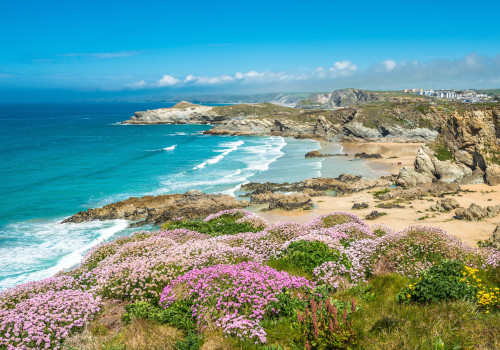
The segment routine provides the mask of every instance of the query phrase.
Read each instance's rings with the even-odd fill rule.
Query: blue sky
[[[500,27],[498,23],[500,1],[331,1],[184,1],[38,1],[2,0],[0,7],[0,100],[144,98],[188,94],[223,93],[246,93],[280,91],[322,91],[346,87],[378,89],[397,89],[408,87],[463,88],[500,87]]]

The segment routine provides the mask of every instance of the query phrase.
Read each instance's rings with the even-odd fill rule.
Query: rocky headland
[[[425,142],[432,141],[438,135],[439,117],[439,111],[434,108],[406,103],[396,103],[389,105],[374,105],[334,110],[313,110],[280,106],[268,103],[254,104],[243,104],[224,106],[208,106],[196,105],[186,102],[180,102],[173,107],[137,112],[124,124],[209,124],[213,127],[204,133],[214,135],[237,135],[241,136],[256,135],[266,135],[341,141],[348,140],[359,142],[379,141],[386,142]]]

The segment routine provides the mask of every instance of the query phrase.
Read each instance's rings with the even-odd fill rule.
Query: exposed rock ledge
[[[318,110],[314,112],[269,104],[243,104],[231,106],[216,106],[216,107],[197,105],[186,102],[180,102],[173,107],[136,112],[134,116],[122,123],[127,124],[209,124],[213,127],[204,133],[214,135],[233,135],[237,136],[266,135],[300,138],[323,139],[331,139],[339,141],[343,139],[367,141],[410,142],[425,142],[433,140],[437,136],[437,131],[423,128],[404,128],[400,126],[378,123],[376,128],[369,128],[354,120],[360,114],[358,110],[348,109],[333,111]]]
[[[95,220],[105,221],[106,220],[123,219],[135,221],[142,220],[138,225],[148,223],[159,224],[176,217],[193,218],[201,218],[221,210],[237,208],[242,208],[248,206],[248,201],[239,201],[229,195],[217,194],[205,194],[200,191],[189,191],[184,194],[172,194],[153,196],[147,196],[139,198],[132,197],[126,200],[110,204],[103,207],[80,212],[64,220],[63,223],[77,223]]]

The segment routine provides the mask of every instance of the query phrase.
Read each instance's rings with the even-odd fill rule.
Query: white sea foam
[[[157,152],[168,151],[172,151],[176,149],[177,145],[177,144],[167,147],[158,149],[149,150],[147,150],[145,151],[152,152]]]
[[[220,152],[220,154],[207,160],[200,164],[194,167],[193,170],[203,169],[208,164],[216,164],[226,156],[232,152],[237,150],[240,146],[244,144],[244,141],[240,140],[239,141],[223,143],[219,146],[227,148],[220,150],[214,150],[214,152]]]
[[[97,221],[82,223],[74,223],[60,224],[61,219],[51,221],[30,221],[11,224],[9,228],[17,233],[16,237],[22,239],[23,243],[13,247],[0,247],[0,266],[2,266],[4,276],[11,276],[0,281],[0,290],[8,288],[16,285],[49,277],[62,270],[73,267],[80,262],[86,252],[94,246],[108,239],[129,226],[126,220],[116,220],[103,222]],[[49,266],[43,270],[39,268],[44,265]]]

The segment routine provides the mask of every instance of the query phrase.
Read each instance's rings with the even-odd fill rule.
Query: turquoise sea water
[[[318,176],[336,176],[343,173],[374,175],[361,161],[349,162],[341,157],[329,160],[305,159],[304,153],[320,148],[316,141],[287,139],[280,137],[242,137],[201,135],[210,125],[119,125],[136,111],[170,106],[173,104],[88,103],[84,104],[56,104],[0,105],[0,197],[0,290],[17,284],[50,276],[62,269],[75,265],[90,247],[116,235],[124,235],[136,230],[127,228],[128,223],[122,220],[76,224],[60,224],[61,220],[79,211],[136,196],[184,192],[191,189],[234,194],[242,183],[249,181],[295,181]]]

